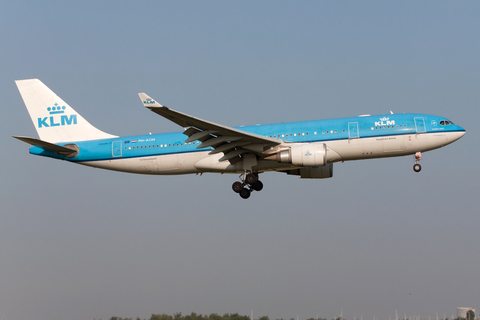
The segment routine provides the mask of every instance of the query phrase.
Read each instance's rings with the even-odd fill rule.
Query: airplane
[[[15,81],[40,139],[21,136],[13,137],[33,146],[29,150],[31,154],[54,158],[97,168],[140,174],[169,175],[215,173],[239,174],[239,181],[233,182],[232,189],[244,199],[248,199],[253,191],[262,191],[263,185],[258,174],[269,171],[280,172],[308,179],[332,178],[333,174],[333,163],[356,160],[414,155],[414,172],[420,172],[422,153],[445,146],[461,138],[467,131],[444,117],[424,114],[394,113],[375,115],[363,115],[356,117],[236,127],[228,127],[185,114],[162,105],[144,93],[139,93],[139,97],[146,108],[182,127],[185,131],[179,132],[120,137],[103,132],[93,126],[37,78]]]

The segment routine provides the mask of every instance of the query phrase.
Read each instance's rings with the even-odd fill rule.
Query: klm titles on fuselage
[[[77,115],[74,114],[69,116],[63,114],[66,108],[65,106],[61,107],[56,103],[53,107],[46,108],[48,112],[49,110],[50,117],[38,118],[38,128],[46,127],[50,127],[70,125],[77,125]]]
[[[384,126],[395,125],[395,120],[389,120],[389,118],[385,117],[383,118],[381,118],[380,121],[376,122],[375,121],[375,126]]]

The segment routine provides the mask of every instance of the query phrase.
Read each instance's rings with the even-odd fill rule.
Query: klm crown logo
[[[70,125],[77,125],[77,115],[74,114],[69,116],[64,114],[66,109],[66,106],[59,106],[56,102],[52,107],[48,107],[47,110],[51,116],[49,117],[38,118],[38,128],[47,127],[52,127]],[[61,116],[57,116],[61,114]]]
[[[155,102],[153,99],[149,98],[147,98],[146,101],[143,101],[144,104],[154,104]]]
[[[381,120],[377,122],[375,122],[375,126],[384,126],[395,125],[395,120],[389,120],[389,118],[388,117],[384,117],[379,119]]]
[[[47,111],[49,111],[49,114],[62,114],[66,108],[65,106],[60,107],[56,102],[53,107],[49,107],[48,106]]]

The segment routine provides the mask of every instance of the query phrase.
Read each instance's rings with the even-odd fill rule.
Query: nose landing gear
[[[258,174],[250,172],[245,171],[240,177],[241,181],[237,181],[233,183],[232,188],[234,192],[239,193],[240,197],[247,200],[250,196],[252,191],[261,191],[263,188],[263,184],[258,178]]]
[[[421,159],[421,152],[418,152],[414,155],[415,163],[413,167],[413,170],[416,172],[420,172],[421,170],[421,164],[420,166],[419,162]]]

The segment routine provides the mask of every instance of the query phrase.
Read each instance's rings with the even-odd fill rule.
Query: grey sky
[[[0,170],[0,313],[8,320],[33,319],[108,319],[112,316],[148,318],[152,313],[251,313],[278,318],[336,317],[341,313],[347,318],[384,319],[394,315],[451,316],[459,306],[480,307],[479,196],[480,40],[479,3],[470,1],[455,2],[421,1],[384,2],[182,1],[85,1],[73,3],[61,1],[4,1],[0,3],[0,87],[3,115],[0,130],[3,143]],[[38,77],[96,127],[116,135],[177,131],[182,129],[144,108],[136,95],[142,91],[174,109],[229,126],[398,112],[414,112],[442,115],[467,129],[467,134],[453,145],[424,154],[421,174],[414,174],[412,157],[335,163],[333,179],[303,180],[282,174],[267,173],[261,176],[266,188],[245,201],[230,191],[236,175],[144,176],[104,171],[30,155],[27,145],[10,137],[14,135],[37,136],[13,80]]]

